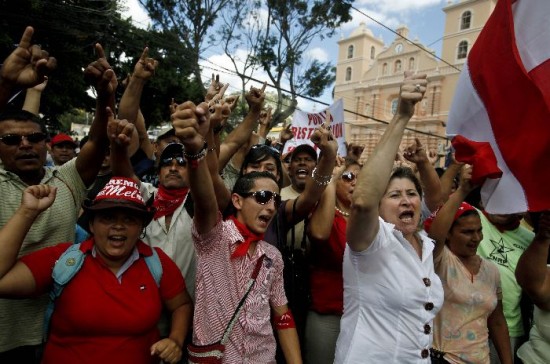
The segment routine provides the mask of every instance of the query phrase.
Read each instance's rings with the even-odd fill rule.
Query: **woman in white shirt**
[[[344,312],[341,323],[341,329],[337,344],[335,363],[430,363],[429,349],[432,343],[432,320],[443,304],[443,291],[441,282],[434,271],[432,251],[434,246],[433,241],[418,231],[420,216],[422,191],[418,181],[410,169],[401,167],[392,172],[393,163],[406,125],[413,114],[415,104],[423,98],[427,84],[426,75],[413,75],[406,72],[400,91],[400,99],[396,115],[388,126],[382,138],[359,175],[352,199],[351,213],[348,220],[347,233],[348,245],[345,252],[343,265],[344,285]]]

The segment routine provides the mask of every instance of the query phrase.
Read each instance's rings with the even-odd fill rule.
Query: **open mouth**
[[[296,172],[296,176],[301,178],[305,178],[309,175],[308,170],[304,169],[298,169]]]
[[[399,218],[402,222],[407,223],[413,223],[414,213],[413,211],[404,211],[399,214]]]
[[[124,244],[127,239],[127,237],[126,236],[114,235],[109,235],[108,238],[111,243],[116,246],[120,246]]]
[[[260,215],[258,218],[263,225],[267,226],[269,223],[271,219],[271,216],[269,215]]]

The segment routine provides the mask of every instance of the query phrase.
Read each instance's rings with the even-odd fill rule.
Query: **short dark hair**
[[[42,132],[47,135],[47,130],[45,125],[42,120],[39,116],[25,110],[16,109],[10,108],[0,113],[0,122],[6,121],[10,121],[33,122],[39,125]]]
[[[423,194],[422,187],[418,179],[414,173],[411,168],[405,167],[398,167],[393,170],[389,180],[388,184],[394,179],[407,179],[414,183],[415,188],[420,196],[421,200],[423,196]]]
[[[249,192],[254,186],[256,180],[264,178],[270,179],[274,181],[278,186],[278,182],[273,174],[269,172],[265,171],[262,172],[254,171],[243,175],[238,178],[233,188],[232,193],[240,194],[244,194]]]
[[[275,162],[279,177],[279,181],[275,180],[280,189],[281,188],[283,179],[283,173],[282,164],[280,158],[280,154],[274,147],[268,146],[264,144],[258,144],[253,146],[252,146],[246,155],[241,167],[240,174],[238,175],[242,176],[244,171],[249,164],[254,163],[259,163],[271,158],[275,159]]]

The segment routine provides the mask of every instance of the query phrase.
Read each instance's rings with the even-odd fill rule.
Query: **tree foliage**
[[[196,64],[195,77],[200,78],[200,68],[198,64],[204,44],[220,45],[230,59],[242,82],[241,86],[244,94],[248,80],[257,69],[261,69],[268,74],[270,84],[274,86],[277,92],[277,103],[274,112],[272,125],[278,124],[293,113],[297,105],[297,96],[304,95],[317,98],[334,81],[335,73],[331,64],[317,60],[309,60],[304,57],[305,53],[313,40],[332,36],[339,25],[351,19],[350,12],[352,0],[234,0],[229,2],[221,0],[140,0],[158,26],[168,30],[175,30],[191,52],[190,60]],[[239,50],[248,49],[249,53],[243,57]]]
[[[41,111],[44,115],[49,125],[55,129],[66,129],[66,115],[71,115],[73,109],[81,109],[91,111],[95,106],[95,100],[87,94],[88,86],[84,83],[83,70],[88,64],[95,59],[94,48],[95,43],[100,43],[104,47],[110,63],[121,80],[133,69],[135,62],[147,44],[151,47],[151,55],[159,59],[160,63],[157,74],[144,91],[143,111],[148,123],[155,124],[168,118],[168,104],[172,97],[180,100],[197,99],[197,93],[199,89],[189,77],[190,71],[189,63],[186,59],[187,49],[172,32],[138,29],[128,21],[120,17],[117,0],[17,0],[0,0],[0,6],[3,15],[0,19],[0,59],[4,59],[14,48],[27,25],[35,27],[34,42],[39,44],[58,60],[58,66],[51,76],[42,97]],[[17,105],[23,105],[24,91],[15,101]],[[59,120],[59,115],[69,112]]]

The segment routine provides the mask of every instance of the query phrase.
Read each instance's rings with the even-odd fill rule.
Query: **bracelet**
[[[317,167],[315,167],[312,172],[312,174],[311,176],[314,182],[319,186],[326,186],[330,183],[332,179],[332,175],[325,176],[321,176],[317,174]]]
[[[188,162],[191,167],[192,168],[196,168],[201,160],[204,159],[207,153],[208,149],[208,145],[206,141],[204,141],[204,144],[202,148],[195,154],[189,154],[184,150],[183,154],[185,158]]]

